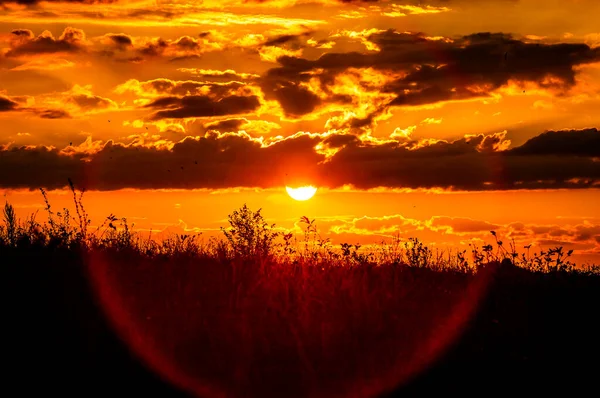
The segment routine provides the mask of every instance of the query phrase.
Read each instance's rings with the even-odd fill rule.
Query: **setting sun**
[[[298,201],[305,201],[311,199],[317,191],[317,188],[310,185],[308,186],[304,186],[296,188],[292,188],[286,185],[286,190],[290,197]]]

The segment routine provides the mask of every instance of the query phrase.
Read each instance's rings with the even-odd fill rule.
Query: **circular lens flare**
[[[147,267],[146,261],[122,263],[116,255],[107,253],[91,253],[85,257],[94,295],[113,329],[148,368],[181,390],[189,392],[193,396],[210,398],[279,396],[282,389],[297,392],[286,396],[361,398],[378,396],[408,384],[435,363],[462,334],[487,292],[492,275],[485,272],[450,281],[457,294],[439,294],[443,290],[428,293],[429,279],[417,278],[389,267],[375,268],[368,274],[383,282],[399,278],[393,285],[375,283],[372,294],[364,296],[368,303],[386,303],[393,312],[381,313],[375,325],[386,325],[386,329],[378,329],[371,334],[372,326],[369,322],[360,322],[352,326],[361,342],[359,351],[348,330],[348,318],[371,320],[369,305],[361,306],[358,313],[349,313],[355,309],[345,300],[338,301],[339,295],[328,296],[322,303],[325,309],[309,314],[307,324],[299,319],[292,322],[304,326],[304,334],[300,336],[282,322],[276,311],[269,311],[260,319],[249,309],[244,309],[238,314],[229,313],[229,286],[213,289],[224,282],[217,268],[196,266],[195,260],[167,262],[163,266]],[[271,308],[280,308],[269,299],[278,285],[264,283],[251,302],[267,305]],[[404,304],[402,287],[405,276],[413,283],[425,283],[413,302]],[[355,272],[332,277],[353,281],[351,285],[359,289],[365,279]],[[326,273],[306,273],[307,286],[317,286]],[[298,305],[309,309],[311,293],[296,298]],[[280,283],[297,283],[296,274],[284,273]],[[298,354],[299,341],[306,345],[302,359]],[[390,293],[391,300],[380,300],[379,294]],[[245,359],[244,355],[256,355],[257,362]],[[139,283],[141,274],[147,283]],[[333,308],[341,310],[335,317]],[[307,376],[314,380],[306,385]],[[290,320],[297,316],[290,313]],[[204,292],[212,292],[209,298]],[[345,361],[350,365],[340,366]]]
[[[302,186],[297,188],[293,188],[286,185],[286,191],[290,197],[298,201],[304,201],[308,200],[314,196],[317,190],[317,188],[311,185],[307,186]]]

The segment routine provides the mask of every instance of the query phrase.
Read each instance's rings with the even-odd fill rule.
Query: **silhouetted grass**
[[[276,231],[261,215],[245,206],[231,213],[222,237],[203,242],[198,235],[176,235],[160,241],[136,234],[125,219],[110,215],[97,229],[89,231],[91,223],[79,195],[71,184],[75,207],[75,217],[66,209],[55,212],[45,195],[47,222],[37,222],[37,215],[18,221],[11,204],[4,204],[4,222],[0,229],[0,254],[11,340],[25,343],[7,357],[21,364],[12,366],[15,372],[37,378],[45,374],[49,381],[65,388],[58,380],[65,369],[88,382],[85,397],[95,390],[99,395],[123,391],[118,382],[108,383],[112,361],[129,364],[120,373],[135,374],[132,360],[112,337],[112,330],[151,368],[182,388],[198,392],[224,393],[228,396],[376,396],[404,382],[405,391],[431,389],[436,379],[412,380],[437,362],[430,375],[450,363],[452,368],[435,376],[449,392],[452,383],[474,387],[478,382],[509,385],[523,373],[532,383],[545,376],[586,377],[583,360],[600,352],[593,312],[600,296],[599,267],[579,268],[569,261],[570,253],[559,248],[539,253],[518,253],[513,242],[507,246],[492,230],[495,244],[457,253],[435,253],[417,239],[393,240],[367,252],[357,245],[343,244],[337,249],[319,235],[315,221],[303,216],[304,234],[300,237]],[[140,394],[140,384],[159,386],[138,374],[127,379],[132,393]],[[570,367],[558,369],[564,361]]]
[[[128,251],[146,257],[177,256],[182,255],[230,261],[240,259],[247,261],[327,267],[398,264],[409,266],[472,273],[491,263],[499,263],[506,259],[519,268],[534,272],[573,272],[581,274],[600,273],[600,265],[585,265],[578,267],[568,259],[574,251],[565,252],[561,247],[530,253],[530,245],[523,247],[527,251],[519,252],[513,240],[507,246],[497,235],[495,231],[489,231],[495,240],[494,245],[489,244],[453,253],[434,252],[416,238],[409,238],[405,241],[398,237],[366,251],[358,244],[341,243],[338,249],[319,234],[315,220],[311,220],[305,216],[299,220],[305,226],[302,239],[291,233],[276,232],[274,224],[270,225],[262,218],[261,209],[253,211],[245,205],[228,216],[229,228],[222,227],[223,237],[203,241],[200,234],[175,234],[165,239],[156,240],[134,232],[127,219],[110,214],[99,227],[90,232],[91,221],[83,205],[83,192],[78,192],[69,179],[76,216],[72,215],[67,207],[55,213],[48,200],[46,192],[42,189],[47,218],[44,223],[37,220],[38,212],[23,220],[17,219],[13,206],[5,201],[3,216],[4,223],[0,227],[0,246],[3,250],[53,249],[68,249],[82,251]]]

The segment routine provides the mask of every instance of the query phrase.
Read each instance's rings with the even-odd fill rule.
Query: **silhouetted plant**
[[[405,243],[406,253],[408,264],[412,266],[421,267],[427,267],[432,265],[432,260],[433,254],[429,248],[416,238],[409,238],[409,241]]]
[[[473,272],[489,264],[498,264],[508,258],[514,266],[537,272],[572,272],[592,274],[600,273],[600,265],[588,264],[580,268],[570,261],[573,251],[558,247],[531,253],[531,245],[524,246],[525,252],[519,253],[513,239],[507,247],[496,231],[490,231],[495,242],[478,247],[475,243],[470,244],[471,260],[467,259],[467,250],[451,251],[433,251],[416,238],[410,238],[405,241],[398,235],[389,242],[383,242],[377,246],[363,246],[359,244],[341,243],[336,250],[329,239],[321,237],[315,220],[304,216],[299,219],[303,228],[304,239],[299,242],[293,232],[282,233],[275,231],[275,224],[268,224],[259,210],[254,212],[245,204],[228,216],[229,228],[222,228],[225,239],[210,238],[207,244],[198,241],[200,234],[177,234],[158,240],[152,239],[151,234],[142,239],[125,218],[111,214],[91,233],[87,230],[91,223],[83,205],[83,191],[78,193],[70,179],[69,186],[73,196],[77,218],[72,217],[68,208],[55,213],[50,204],[45,190],[41,189],[48,218],[42,225],[36,221],[36,212],[23,222],[19,221],[14,208],[9,202],[5,202],[0,230],[0,248],[26,249],[34,245],[38,247],[69,249],[131,251],[148,257],[182,255],[196,257],[208,257],[224,262],[237,258],[265,260],[290,267],[293,272],[300,272],[298,266],[315,266],[321,270],[339,266],[360,267],[371,264],[388,264],[444,270],[449,269],[466,273]]]
[[[303,231],[304,237],[302,244],[302,250],[298,253],[302,261],[314,263],[320,261],[335,261],[340,257],[338,253],[335,252],[331,243],[330,238],[322,238],[316,225],[316,219],[310,220],[307,216],[302,216],[299,220],[301,224],[305,224],[305,227]]]
[[[68,181],[70,189],[73,195],[73,202],[74,202],[79,223],[79,230],[77,236],[77,240],[80,242],[84,242],[88,239],[87,229],[91,222],[85,209],[83,205],[83,196],[85,191],[81,189],[79,196],[78,196],[74,185],[71,179],[69,177]]]
[[[5,201],[4,211],[3,212],[5,226],[4,231],[6,238],[7,244],[10,246],[14,246],[16,242],[17,230],[17,221],[14,209],[12,205]]]
[[[274,230],[275,224],[269,225],[262,216],[260,208],[255,212],[250,209],[245,203],[241,208],[233,211],[228,217],[228,221],[230,225],[228,229],[221,227],[229,246],[230,253],[235,256],[250,257],[265,257],[272,253],[275,238],[280,234]]]
[[[405,257],[405,251],[403,248],[402,239],[399,234],[396,234],[390,242],[384,240],[380,242],[377,248],[378,253],[375,257],[378,263],[396,264],[401,264],[406,262]]]

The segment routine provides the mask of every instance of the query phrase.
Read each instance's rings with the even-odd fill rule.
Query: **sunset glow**
[[[15,205],[20,217],[43,207],[38,188],[64,193],[69,177],[78,188],[85,188],[88,209],[97,224],[110,213],[133,219],[140,230],[192,230],[212,234],[236,204],[253,201],[281,227],[299,233],[291,220],[300,216],[293,207],[283,215],[278,187],[319,186],[320,194],[310,202],[312,215],[320,219],[320,232],[338,245],[348,239],[370,243],[406,232],[445,249],[457,250],[488,241],[490,225],[522,247],[531,244],[539,250],[559,245],[572,250],[574,258],[584,262],[600,262],[600,211],[582,198],[596,197],[600,184],[600,94],[600,35],[594,15],[600,14],[600,3],[594,0],[547,2],[536,0],[471,2],[464,0],[397,1],[287,0],[149,2],[126,0],[72,1],[0,0],[0,188]],[[555,203],[530,203],[535,191],[561,198],[557,210],[522,215],[521,209],[554,207]],[[461,194],[471,206],[444,208],[446,195]],[[193,191],[212,194],[197,200],[212,211],[201,213],[187,198]],[[144,199],[145,214],[124,205],[133,195]],[[519,205],[502,213],[492,210],[517,198]],[[380,220],[359,227],[347,222],[365,217]],[[412,201],[419,192],[428,193],[426,206]],[[367,192],[376,192],[393,206],[375,201]],[[111,200],[103,202],[94,199],[110,192]],[[540,4],[544,6],[544,18],[538,18]]]

